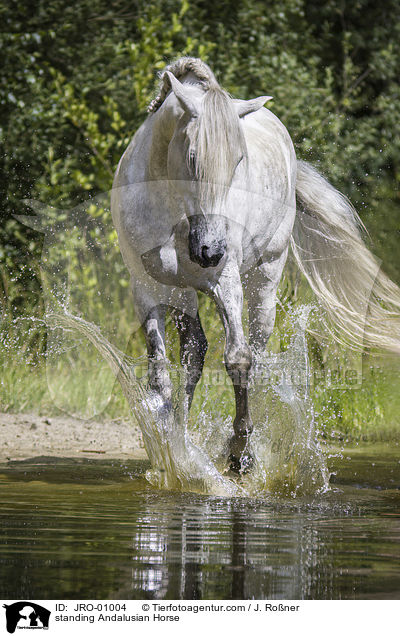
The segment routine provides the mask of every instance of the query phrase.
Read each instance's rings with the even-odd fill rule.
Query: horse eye
[[[189,150],[188,157],[188,162],[189,168],[193,169],[191,170],[196,170],[196,156],[194,150]]]

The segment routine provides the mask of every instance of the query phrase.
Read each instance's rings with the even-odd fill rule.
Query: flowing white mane
[[[201,184],[200,196],[205,203],[214,204],[219,196],[223,199],[232,180],[238,161],[238,155],[246,156],[246,144],[241,124],[232,100],[228,93],[221,88],[209,66],[198,58],[183,57],[169,65],[160,73],[161,81],[159,92],[149,105],[148,110],[151,114],[158,110],[162,105],[171,88],[165,71],[171,72],[177,79],[182,80],[189,73],[193,73],[205,94],[202,103],[201,115],[192,123],[194,135],[191,151],[194,151],[195,159],[196,178]],[[185,159],[190,162],[190,156]]]

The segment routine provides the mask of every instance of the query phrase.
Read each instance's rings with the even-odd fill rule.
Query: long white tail
[[[333,334],[335,339],[357,347],[364,346],[400,352],[400,289],[381,271],[379,262],[367,248],[362,239],[364,228],[360,219],[348,200],[334,188],[309,164],[299,161],[296,190],[299,203],[291,243],[292,250],[298,266],[326,311],[325,325]]]

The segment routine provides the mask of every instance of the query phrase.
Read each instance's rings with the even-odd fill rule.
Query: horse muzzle
[[[199,265],[203,268],[215,267],[221,262],[227,251],[227,242],[225,236],[226,232],[221,219],[217,217],[207,220],[203,217],[197,218],[190,218],[190,229],[188,238],[189,244],[189,255],[191,260]]]
[[[209,244],[200,245],[196,250],[191,249],[189,241],[189,254],[192,261],[198,264],[203,268],[216,267],[223,258],[226,252],[227,245],[225,240],[223,240]]]

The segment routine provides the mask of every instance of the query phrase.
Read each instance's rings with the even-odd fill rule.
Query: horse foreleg
[[[202,373],[205,357],[207,350],[207,340],[202,327],[198,313],[193,317],[185,313],[179,313],[176,309],[173,312],[179,333],[180,339],[180,361],[186,372],[186,383],[185,390],[188,402],[188,409],[190,409],[193,397],[194,391]]]
[[[271,262],[261,264],[253,268],[248,274],[246,282],[245,291],[248,306],[249,324],[249,337],[250,345],[256,353],[262,353],[265,349],[269,338],[274,328],[276,312],[276,295],[283,269],[287,256],[287,248],[279,258]]]
[[[134,291],[134,297],[136,305],[136,309],[141,321],[146,343],[148,356],[148,385],[150,390],[155,392],[161,398],[162,403],[156,407],[162,410],[171,408],[172,386],[167,366],[167,361],[165,345],[165,321],[167,309],[167,304],[160,305],[152,304],[150,300],[146,295],[136,288]]]
[[[243,472],[250,468],[253,461],[249,449],[249,440],[253,429],[248,402],[248,389],[249,373],[251,366],[251,353],[245,339],[242,322],[243,292],[238,268],[234,265],[227,265],[221,275],[212,293],[222,318],[226,335],[226,343],[224,356],[226,369],[232,381],[235,395],[236,411],[236,416],[233,424],[234,434],[230,441],[230,454],[229,458],[232,470]]]
[[[168,375],[166,371],[165,329],[165,325],[166,307],[160,306],[152,308],[148,314],[142,326],[145,336],[148,354],[149,372],[149,384],[150,388],[169,398],[170,396],[165,376]]]

